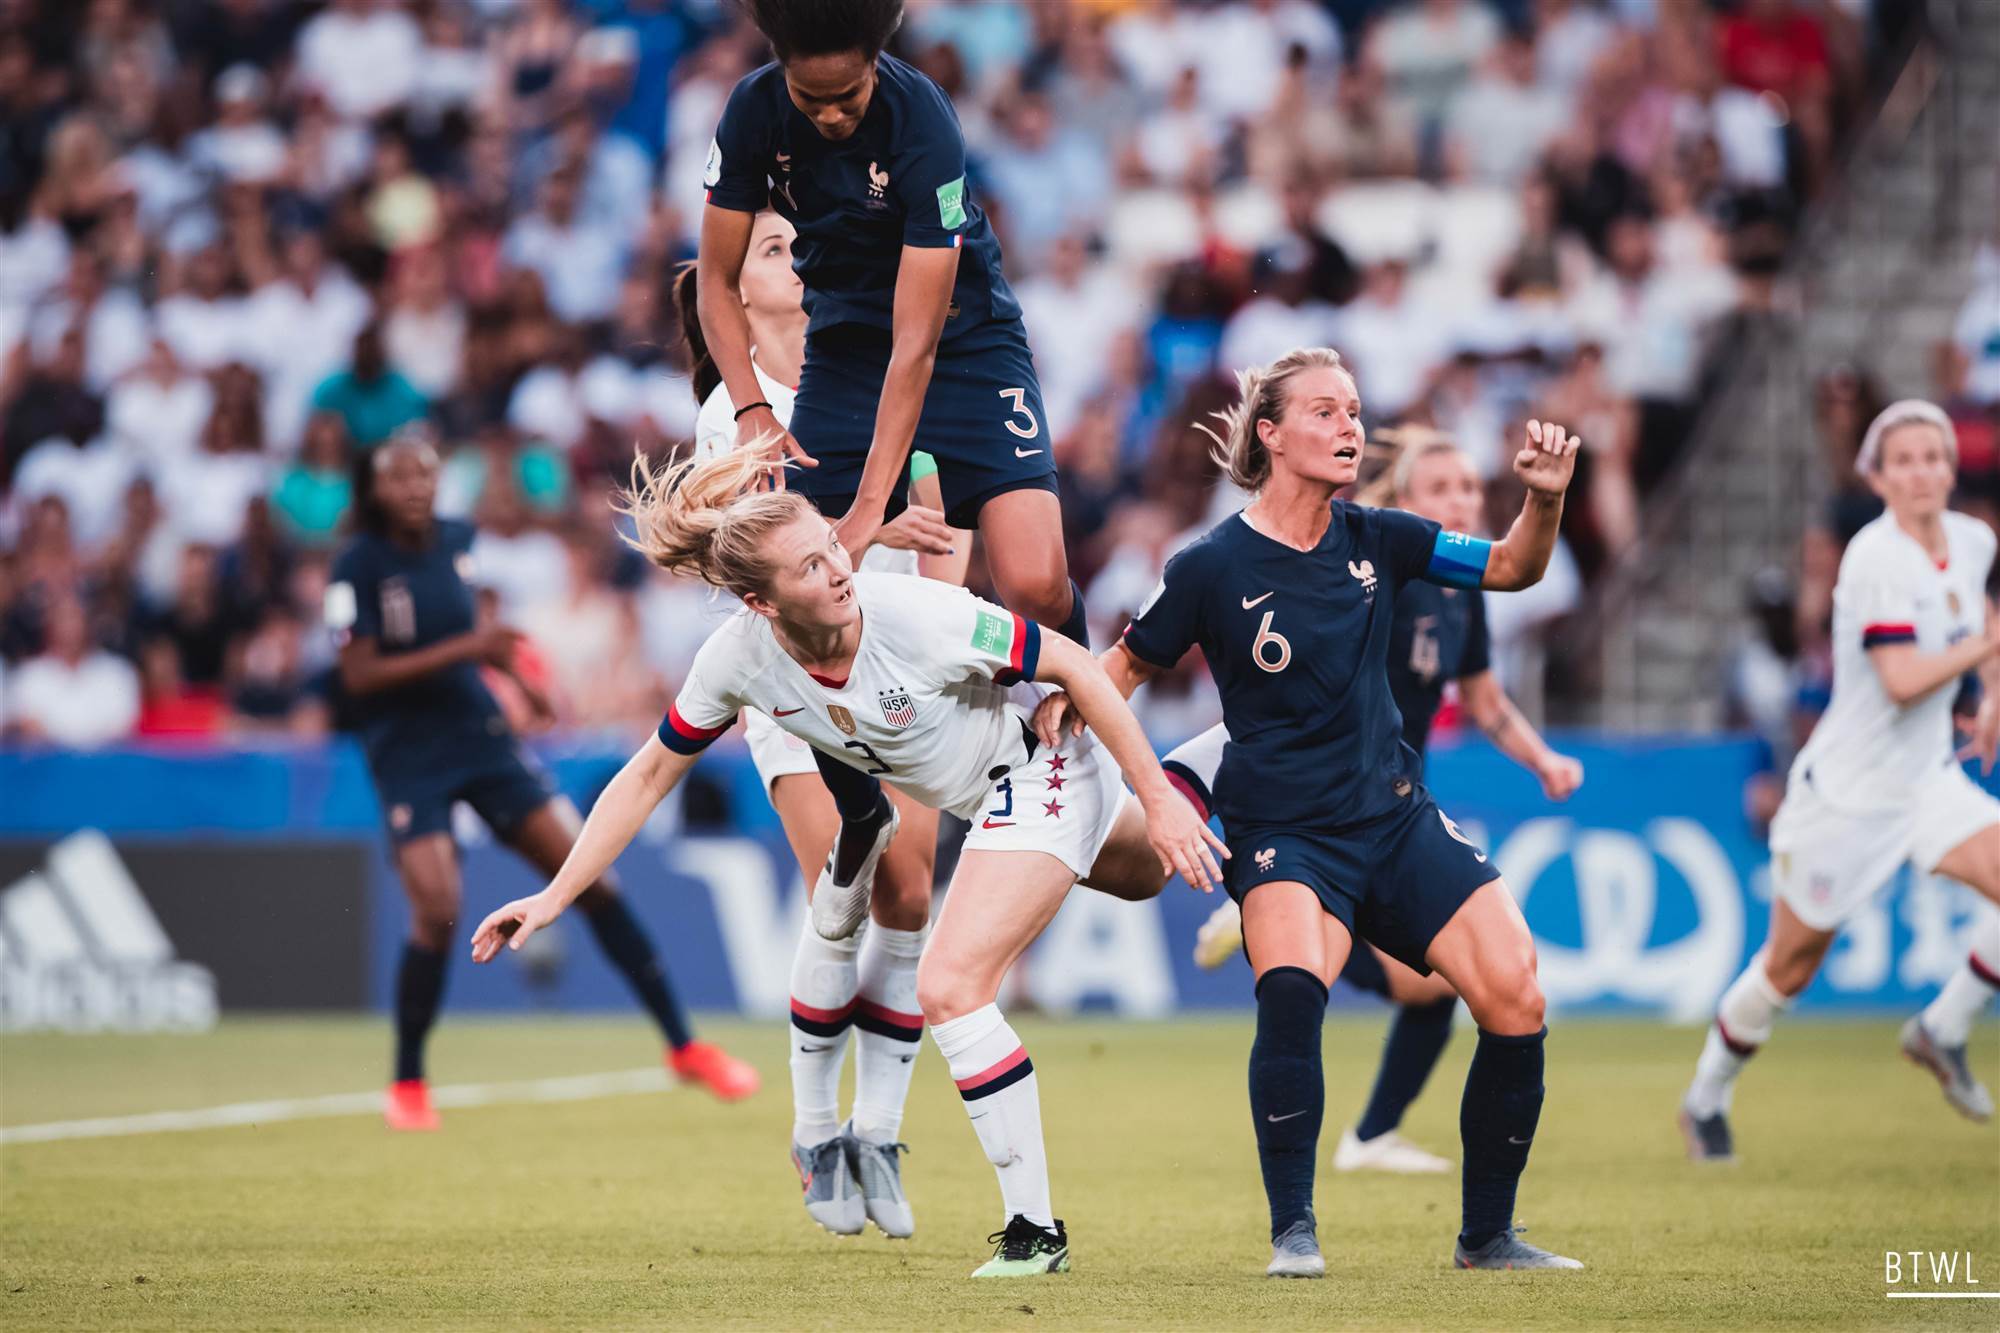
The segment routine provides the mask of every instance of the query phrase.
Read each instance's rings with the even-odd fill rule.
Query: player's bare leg
[[[391,1129],[411,1131],[436,1130],[441,1122],[430,1102],[424,1068],[424,1048],[442,999],[449,948],[460,910],[461,888],[456,846],[448,831],[412,838],[397,845],[394,854],[398,875],[411,909],[410,933],[399,964],[396,993],[396,1073],[385,1100],[385,1120]]]
[[[981,508],[978,523],[997,600],[1009,609],[1088,646],[1082,595],[1070,578],[1063,539],[1060,501],[1052,491],[1024,488],[993,497]]]
[[[1985,830],[1952,849],[1938,864],[1935,872],[1967,884],[1996,904],[1982,915],[1966,960],[1928,1007],[1903,1025],[1899,1044],[1904,1055],[1936,1077],[1950,1106],[1969,1119],[1983,1123],[1994,1115],[1992,1096],[1973,1074],[1966,1053],[1972,1025],[2000,990],[2000,827]]]
[[[1003,1229],[994,1235],[995,1256],[973,1276],[1027,1276],[1068,1270],[1067,1234],[1052,1211],[1036,1078],[1024,1047],[995,1004],[1002,977],[1053,918],[1074,881],[1074,873],[1055,856],[1042,852],[974,850],[963,854],[918,970],[917,993],[924,1017],[966,1105],[980,1144],[995,1167],[1003,1202]]]

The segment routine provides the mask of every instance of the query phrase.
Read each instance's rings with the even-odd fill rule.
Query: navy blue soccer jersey
[[[1402,719],[1404,741],[1422,758],[1446,683],[1485,671],[1490,667],[1490,651],[1482,592],[1420,582],[1407,586],[1397,598],[1388,654],[1388,674],[1392,695]]]
[[[1215,810],[1234,839],[1240,830],[1276,827],[1339,830],[1379,817],[1403,804],[1419,781],[1418,759],[1402,740],[1402,721],[1389,685],[1387,663],[1397,605],[1407,584],[1419,579],[1477,588],[1490,546],[1408,513],[1335,502],[1327,530],[1313,551],[1299,551],[1258,533],[1240,513],[1226,520],[1169,560],[1160,586],[1125,633],[1123,644],[1140,660],[1165,669],[1199,643],[1220,691],[1229,737],[1215,787]]]
[[[794,267],[802,281],[810,333],[847,322],[891,329],[895,284],[904,246],[962,249],[950,310],[941,338],[946,342],[985,323],[1019,319],[1021,308],[1002,274],[1000,248],[986,217],[967,190],[964,136],[949,98],[939,86],[915,68],[886,54],[878,58],[876,87],[859,127],[844,142],[825,139],[791,100],[780,65],[771,63],[742,78],[726,104],[706,166],[707,199],[714,206],[748,212],[772,207],[795,225]]]
[[[408,653],[473,630],[476,618],[475,592],[470,584],[472,525],[440,520],[428,548],[413,552],[372,534],[360,534],[339,553],[332,567],[326,605],[328,625],[351,636],[373,638],[383,656]],[[462,662],[396,689],[349,697],[348,705],[371,766],[378,773],[421,773],[457,765],[471,740],[508,734],[504,718],[473,662]]]

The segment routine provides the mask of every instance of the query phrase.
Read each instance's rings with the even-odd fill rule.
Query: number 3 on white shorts
[[[1022,439],[1035,439],[1039,434],[1039,422],[1027,404],[1027,390],[1023,388],[1006,388],[998,391],[1000,396],[1010,401],[1013,415],[1025,418],[1027,423],[1025,430],[1011,418],[1004,423],[1007,430]]]

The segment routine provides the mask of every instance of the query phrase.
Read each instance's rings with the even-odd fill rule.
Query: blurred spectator
[[[197,450],[160,475],[159,487],[172,529],[182,540],[220,547],[234,541],[242,530],[245,508],[253,498],[264,496],[270,484],[271,461],[265,452],[260,395],[255,374],[241,367],[231,367],[215,376],[216,398]]]
[[[1024,92],[1012,100],[1004,117],[1004,137],[984,153],[984,172],[989,190],[1004,210],[1008,254],[1020,253],[1032,268],[1059,236],[1100,214],[1113,186],[1111,164],[1103,141],[1081,127],[1057,125],[1049,99],[1039,92]]]
[[[29,328],[37,353],[46,356],[72,327],[82,330],[85,382],[92,392],[102,394],[113,381],[136,365],[145,355],[150,332],[144,306],[135,292],[122,288],[107,288],[102,260],[89,249],[72,250],[68,273],[62,287],[41,302],[32,313]]]
[[[85,383],[84,337],[81,330],[73,327],[62,333],[47,358],[35,359],[30,343],[17,344],[14,354],[17,364],[30,367],[19,379],[19,386],[0,426],[0,436],[5,442],[5,467],[0,467],[0,481],[5,481],[32,447],[54,438],[80,448],[97,438],[104,421],[104,405]]]
[[[269,84],[264,74],[253,65],[236,64],[223,71],[214,82],[217,117],[215,123],[191,136],[186,152],[191,165],[215,179],[264,184],[282,176],[289,156],[284,136],[263,114]]]
[[[608,317],[615,303],[627,242],[604,221],[589,218],[578,212],[581,167],[569,163],[551,172],[540,185],[538,209],[521,217],[506,233],[501,254],[508,264],[531,270],[542,279],[553,311],[565,321],[584,322]]]
[[[551,669],[558,719],[578,725],[601,726],[658,708],[659,688],[640,657],[637,620],[630,599],[605,587],[599,574],[597,549],[590,538],[573,532],[563,544],[559,568],[566,577],[561,595],[536,599],[522,607],[516,622],[538,648]]]
[[[1331,345],[1337,316],[1333,306],[1312,297],[1311,281],[1314,256],[1306,244],[1292,237],[1259,253],[1252,270],[1252,298],[1236,310],[1224,329],[1218,355],[1225,366],[1240,367],[1266,364],[1296,347]]]
[[[323,94],[337,115],[350,120],[366,120],[403,104],[418,86],[424,37],[416,23],[391,0],[332,0],[328,7],[300,29],[296,47],[296,71],[300,83]]]
[[[89,640],[84,606],[73,596],[64,595],[51,602],[46,617],[46,649],[10,672],[5,718],[13,734],[21,739],[72,748],[96,747],[130,736],[137,722],[140,706],[139,679],[131,664],[112,654],[93,648]]]
[[[325,548],[333,545],[350,506],[352,494],[349,448],[343,420],[336,413],[318,412],[309,419],[299,456],[281,473],[271,495],[272,510],[288,536],[303,546]]]
[[[1397,257],[1374,265],[1366,271],[1360,295],[1341,310],[1336,343],[1355,370],[1363,389],[1362,402],[1371,419],[1391,420],[1415,404],[1425,391],[1430,374],[1443,363],[1449,351],[1451,310],[1432,307],[1412,290],[1407,261]]]
[[[220,691],[213,685],[197,686],[189,684],[182,675],[176,641],[161,636],[146,641],[139,653],[141,705],[134,733],[150,740],[197,740],[216,736],[222,731],[225,719],[225,704]]]
[[[153,618],[150,628],[151,636],[169,641],[175,651],[176,679],[202,686],[217,686],[225,674],[232,628],[225,611],[218,575],[218,557],[215,547],[191,542],[183,547],[173,598]]]
[[[278,733],[302,738],[323,735],[328,726],[328,711],[323,700],[309,688],[302,650],[303,638],[300,616],[288,609],[275,606],[268,610],[244,642],[239,673],[228,694],[229,728],[238,733]]]
[[[424,246],[402,252],[393,265],[383,328],[384,348],[392,365],[410,384],[432,402],[446,398],[457,385],[464,355],[467,321],[464,307],[452,294],[444,254],[439,246]]]
[[[1122,275],[1108,265],[1092,260],[1082,234],[1073,231],[1057,238],[1049,250],[1047,264],[1041,272],[1025,280],[1016,288],[1032,345],[1037,349],[1037,365],[1051,432],[1059,437],[1076,419],[1084,399],[1100,390],[1106,368],[1103,352],[1121,334],[1136,327],[1144,310],[1143,298]]]
[[[218,243],[202,247],[163,276],[163,288],[169,291],[156,306],[156,330],[165,339],[181,362],[198,371],[207,372],[233,361],[250,361],[258,351],[251,310],[232,286],[235,275],[231,257]]]
[[[1537,82],[1534,44],[1524,33],[1505,33],[1488,54],[1482,71],[1456,98],[1445,126],[1447,162],[1452,172],[1495,184],[1514,185],[1536,165],[1546,147],[1566,125],[1572,110],[1562,90]]]
[[[1455,100],[1471,80],[1471,75],[1502,36],[1499,22],[1485,5],[1469,0],[1417,0],[1393,11],[1372,30],[1366,55],[1383,70],[1390,100],[1417,123],[1424,159],[1435,166],[1438,142]]]
[[[2000,263],[1976,282],[1960,310],[1954,325],[1953,338],[1969,360],[1964,393],[1974,401],[1991,405],[2000,404]]]
[[[312,392],[311,405],[314,412],[330,412],[340,417],[354,448],[367,450],[384,441],[406,424],[422,419],[428,409],[427,400],[405,377],[388,365],[380,323],[368,322],[354,337],[350,367],[327,376]]]
[[[213,408],[214,394],[208,379],[188,373],[164,338],[154,337],[146,358],[110,390],[106,405],[106,430],[130,453],[148,458],[151,467],[169,467],[195,450]]]
[[[495,40],[494,94],[503,123],[517,133],[532,133],[545,127],[552,115],[564,64],[576,43],[579,30],[562,0],[524,0],[509,27]]]

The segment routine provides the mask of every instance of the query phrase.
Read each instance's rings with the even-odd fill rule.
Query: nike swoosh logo
[[[1248,611],[1274,595],[1274,590],[1253,599],[1247,598],[1242,599],[1242,608]]]
[[[1531,1144],[1532,1138],[1525,1139],[1509,1136],[1508,1143],[1519,1146],[1525,1146]]]
[[[905,1055],[900,1057],[901,1063],[911,1063],[915,1057],[911,1055]]]
[[[1268,1123],[1277,1123],[1291,1119],[1306,1114],[1307,1110],[1302,1110],[1282,1116],[1271,1115],[1267,1114],[1266,1119]]]
[[[803,1053],[820,1053],[833,1048],[830,1046],[811,1046],[801,1044],[798,1049]]]
[[[1040,454],[1045,451],[1039,448],[1030,450],[1023,450],[1016,446],[1014,453],[1017,458],[1024,458]]]
[[[982,824],[982,828],[987,829],[992,829],[1013,826],[1016,821],[994,821],[990,819],[986,819]]]
[[[797,713],[803,711],[803,706],[790,709],[778,709],[773,711],[773,718],[779,718],[789,716]]]

